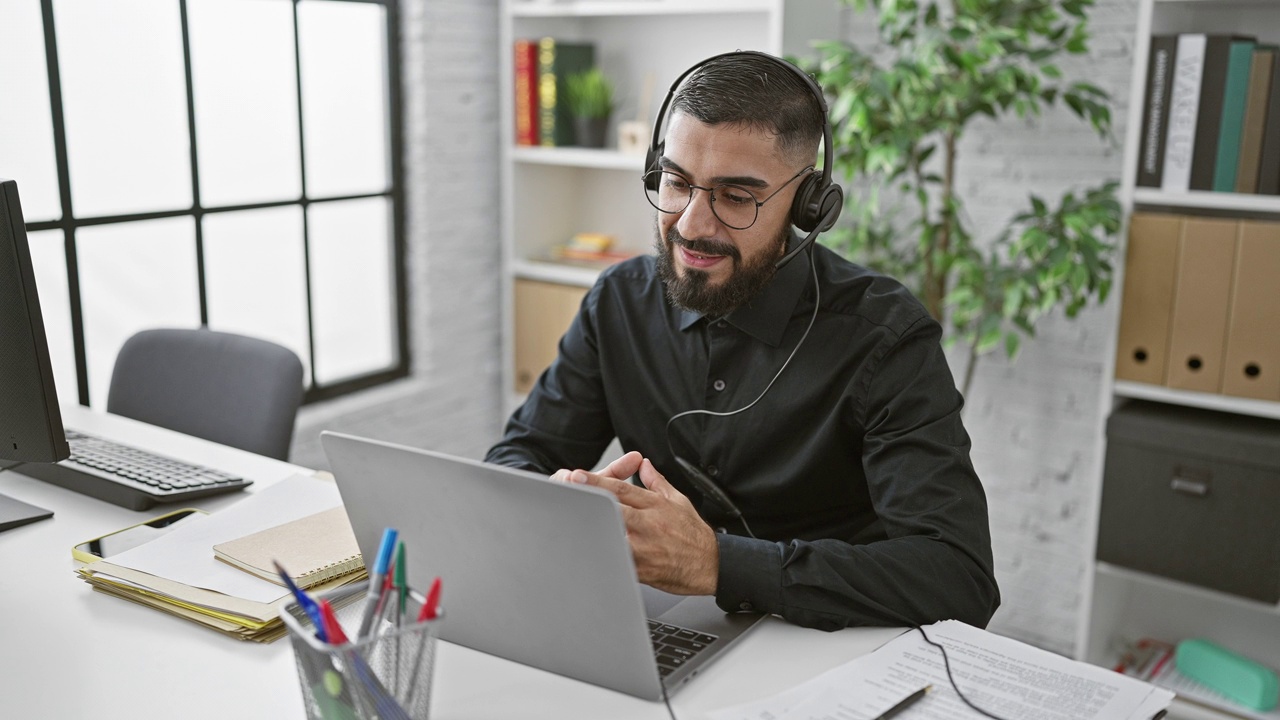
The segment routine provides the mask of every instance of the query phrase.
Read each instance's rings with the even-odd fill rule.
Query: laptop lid
[[[618,503],[610,493],[597,488],[553,482],[544,476],[480,462],[326,431],[320,436],[363,556],[374,557],[384,528],[395,527],[405,542],[409,584],[424,588],[435,575],[443,578],[441,639],[646,699],[661,699],[662,692],[641,597]]]

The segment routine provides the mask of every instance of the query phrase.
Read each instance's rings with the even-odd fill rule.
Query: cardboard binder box
[[[1188,217],[1184,222],[1179,250],[1172,316],[1170,322],[1168,364],[1165,384],[1173,388],[1212,393],[1220,392],[1234,260],[1239,221]]]
[[[1235,396],[1280,401],[1280,291],[1276,288],[1280,279],[1280,223],[1244,221],[1241,225],[1237,243],[1234,278],[1223,371],[1222,393]]]
[[[1184,217],[1175,215],[1144,213],[1135,213],[1131,216],[1125,265],[1121,315],[1118,332],[1115,377],[1119,379],[1159,385],[1165,382],[1170,320],[1174,294],[1178,249]]]

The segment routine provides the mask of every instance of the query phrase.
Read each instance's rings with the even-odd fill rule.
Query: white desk
[[[95,592],[75,575],[70,552],[72,545],[166,512],[164,506],[137,513],[8,471],[0,473],[0,492],[55,511],[55,517],[0,533],[0,565],[6,572],[0,583],[0,718],[192,719],[304,718],[291,648],[285,639],[266,645],[237,641],[168,614]],[[433,688],[432,719],[591,718],[658,720],[668,717],[665,707],[441,642]],[[672,699],[677,718],[692,720],[721,707],[771,695],[877,647],[901,631],[893,629],[855,629],[832,634],[802,629],[770,618]],[[250,493],[304,469],[121,418],[64,407],[64,423],[84,431],[238,473],[255,480]],[[191,502],[210,511],[225,507],[241,496],[237,493]]]

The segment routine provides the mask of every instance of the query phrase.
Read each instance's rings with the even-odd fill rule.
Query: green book
[[[1212,190],[1219,192],[1234,192],[1237,173],[1253,53],[1256,43],[1252,41],[1233,41],[1230,47],[1223,102],[1213,185]]]
[[[538,42],[538,58],[539,144],[543,146],[568,146],[574,144],[573,118],[565,101],[568,76],[585,71],[594,66],[594,46],[590,43],[562,42],[550,37],[545,37]]]

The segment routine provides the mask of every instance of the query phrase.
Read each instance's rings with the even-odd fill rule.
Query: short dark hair
[[[716,58],[695,69],[680,87],[673,98],[671,113],[683,112],[708,125],[734,124],[765,131],[775,136],[779,152],[785,157],[810,165],[815,160],[826,120],[821,105],[812,90],[798,74],[778,65],[788,61],[744,52]]]

